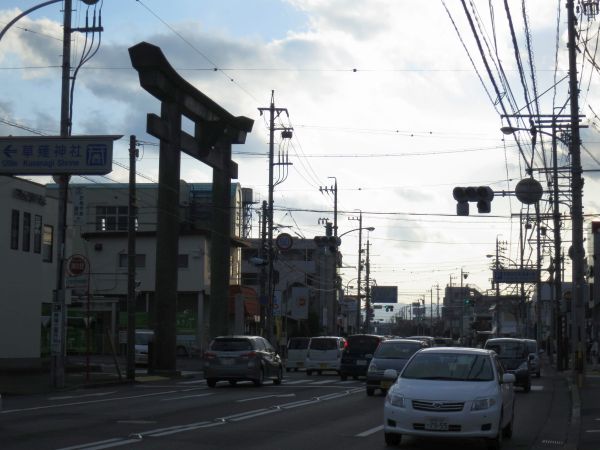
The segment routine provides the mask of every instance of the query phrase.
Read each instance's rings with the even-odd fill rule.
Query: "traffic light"
[[[318,247],[323,248],[327,248],[333,253],[337,252],[337,247],[340,245],[341,241],[338,237],[332,236],[315,236],[314,241]]]
[[[491,202],[494,197],[494,191],[488,186],[477,186],[479,187],[470,186],[468,187],[455,187],[453,190],[453,196],[457,202],[457,215],[461,216],[465,216],[469,215],[469,202],[476,202],[478,211],[480,213],[491,213]]]

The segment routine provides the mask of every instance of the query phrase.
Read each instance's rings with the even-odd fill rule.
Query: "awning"
[[[229,288],[229,314],[233,316],[235,309],[235,300],[236,296],[241,295],[243,296],[244,308],[246,316],[256,316],[260,315],[260,308],[258,296],[254,289],[246,286],[236,285],[231,285]]]

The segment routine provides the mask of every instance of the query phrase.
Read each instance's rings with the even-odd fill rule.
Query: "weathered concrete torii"
[[[237,179],[237,164],[231,160],[231,144],[245,144],[246,135],[253,127],[253,120],[243,116],[235,117],[182,78],[168,62],[160,48],[144,41],[128,49],[132,64],[138,72],[141,87],[161,101],[161,115],[147,114],[147,132],[160,140],[158,212],[156,244],[155,325],[155,341],[152,365],[157,372],[172,372],[176,370],[176,307],[177,295],[179,219],[180,150],[213,168],[212,200],[213,205],[210,243],[211,247],[210,266],[211,273],[210,300],[210,336],[227,334],[229,273],[231,236],[230,212],[231,178]],[[183,115],[195,123],[195,132],[193,137],[180,129]]]

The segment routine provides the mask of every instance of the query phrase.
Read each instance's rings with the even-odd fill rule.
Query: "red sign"
[[[86,271],[87,266],[87,262],[86,258],[80,255],[73,255],[68,259],[67,264],[67,271],[70,276],[78,276],[84,274]]]

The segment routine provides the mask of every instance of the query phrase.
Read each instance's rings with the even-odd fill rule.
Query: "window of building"
[[[128,206],[96,206],[96,231],[127,231],[128,227]]]
[[[11,229],[10,248],[14,250],[18,250],[19,238],[19,223],[20,215],[18,210],[12,210],[11,221]]]
[[[53,226],[44,224],[43,226],[42,241],[42,258],[44,262],[52,262],[53,258]]]
[[[23,217],[23,227],[22,250],[28,252],[30,251],[31,239],[31,213],[27,212],[24,212]]]
[[[146,266],[146,255],[144,254],[136,254],[135,257],[135,267],[138,268],[145,268]],[[119,254],[119,267],[122,268],[127,268],[128,266],[128,254],[126,253],[123,253]]]
[[[33,249],[34,253],[41,253],[42,233],[42,215],[34,215],[33,234]]]
[[[179,254],[178,257],[178,268],[188,268],[189,260],[189,255],[185,254]]]

